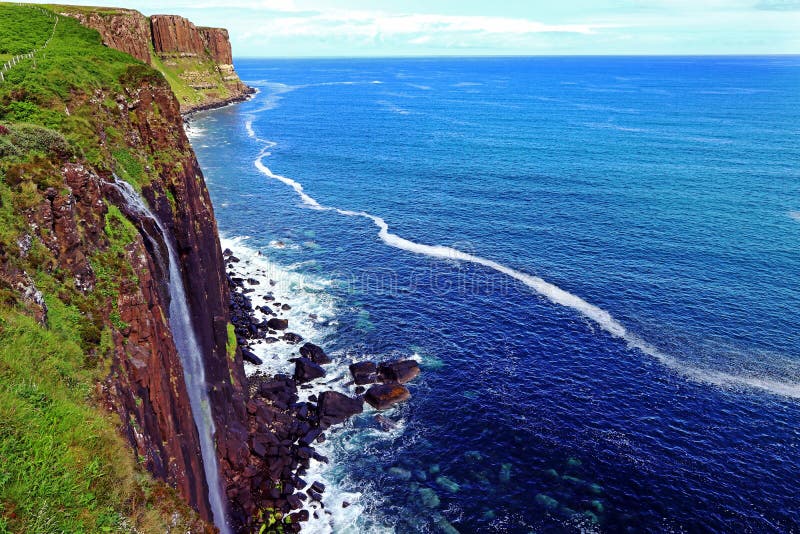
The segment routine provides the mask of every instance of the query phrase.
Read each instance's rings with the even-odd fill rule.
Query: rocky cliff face
[[[198,29],[205,45],[215,62],[221,65],[232,65],[232,50],[227,29],[219,28],[199,27]]]
[[[169,280],[157,239],[171,239],[177,252],[191,316],[202,355],[214,426],[219,468],[235,528],[258,521],[260,511],[277,507],[265,488],[275,488],[253,465],[282,470],[286,466],[264,460],[263,443],[277,442],[267,425],[264,402],[250,399],[241,354],[230,341],[229,289],[213,210],[203,176],[183,128],[182,106],[165,77],[149,66],[100,46],[96,33],[65,17],[55,39],[65,39],[37,62],[37,69],[19,70],[0,87],[0,259],[0,311],[17,310],[34,318],[43,332],[54,327],[46,302],[74,308],[81,324],[67,323],[64,331],[80,330],[80,349],[102,378],[92,399],[113,413],[139,464],[177,490],[183,500],[208,521],[212,518],[199,440],[180,357],[170,325]],[[230,60],[230,47],[225,30],[197,28],[181,17],[157,18],[152,28],[137,11],[80,9],[69,16],[100,31],[105,44],[134,54],[144,41],[153,64],[170,59],[197,61],[197,57],[180,54],[199,54],[215,68]],[[166,235],[129,207],[113,183],[117,176],[133,184],[162,224]],[[67,65],[80,64],[84,57],[88,64],[67,91],[52,91],[49,85]],[[160,42],[157,55],[150,55],[150,39]],[[45,121],[55,128],[28,124]]]
[[[253,92],[239,78],[233,66],[232,51],[227,30],[220,28],[197,27],[188,19],[174,15],[154,15],[147,18],[136,10],[95,8],[90,9],[61,6],[61,13],[78,19],[82,24],[98,31],[105,45],[127,53],[161,71],[167,76],[177,97],[178,95],[182,113],[214,107],[244,99]]]
[[[129,54],[144,63],[151,64],[150,45],[151,41],[150,32],[150,25],[145,17],[135,10],[116,9],[112,10],[78,11],[67,13],[76,18],[84,25],[97,30],[101,35],[106,45]]]
[[[176,54],[187,56],[197,56],[205,54],[205,44],[197,28],[189,20],[179,16],[171,15],[155,15],[150,18],[153,40],[153,45],[156,53],[165,55]]]

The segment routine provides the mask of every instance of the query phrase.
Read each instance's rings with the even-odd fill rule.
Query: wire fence
[[[36,55],[44,51],[51,41],[55,34],[59,20],[59,16],[45,9],[33,6],[27,6],[33,9],[39,10],[49,18],[54,20],[53,28],[50,37],[44,42],[42,46],[35,48],[29,52],[22,54],[15,55],[5,63],[0,70],[0,83],[4,83],[6,74],[9,70],[17,65],[22,61],[26,59],[32,59],[35,65]],[[21,6],[24,4],[16,4]]]

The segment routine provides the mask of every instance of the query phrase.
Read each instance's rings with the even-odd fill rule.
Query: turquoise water
[[[798,466],[800,405],[800,58],[724,58],[565,58],[362,60],[249,60],[236,63],[242,78],[261,91],[253,101],[195,117],[193,143],[209,183],[220,229],[226,237],[250,236],[246,243],[286,269],[329,281],[324,297],[336,302],[336,317],[318,335],[341,362],[418,355],[426,371],[413,386],[411,402],[387,414],[403,428],[381,439],[371,413],[354,420],[332,443],[336,466],[328,475],[343,492],[363,489],[361,531],[386,526],[400,532],[438,531],[450,524],[462,532],[599,531],[790,531],[800,529]],[[331,530],[346,528],[334,512]]]

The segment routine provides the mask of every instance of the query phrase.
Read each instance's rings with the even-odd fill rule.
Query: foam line
[[[305,192],[301,184],[294,180],[274,173],[263,163],[263,159],[270,155],[269,149],[275,146],[274,142],[258,138],[252,128],[252,120],[248,120],[247,127],[250,137],[265,144],[254,163],[257,169],[269,178],[277,180],[293,188],[305,205],[315,210],[332,211],[348,217],[361,217],[369,219],[379,228],[379,237],[386,244],[392,247],[431,257],[468,262],[484,266],[517,280],[554,303],[574,310],[590,320],[612,336],[624,340],[628,346],[654,358],[669,368],[691,379],[721,387],[746,387],[800,400],[800,384],[752,376],[744,376],[689,366],[670,355],[666,354],[628,330],[607,311],[539,277],[519,271],[489,259],[466,253],[448,246],[420,244],[389,232],[389,224],[381,217],[362,211],[352,211],[323,205]]]

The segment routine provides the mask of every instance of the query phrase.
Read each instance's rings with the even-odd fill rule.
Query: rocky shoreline
[[[245,86],[246,88],[242,93],[230,98],[212,102],[192,107],[190,107],[181,113],[185,125],[188,125],[189,120],[194,114],[199,112],[222,108],[231,105],[244,102],[254,97],[254,96],[258,91],[254,87]]]
[[[234,521],[256,530],[260,524],[282,522],[285,530],[300,532],[302,524],[313,518],[319,520],[332,511],[324,509],[323,497],[326,487],[323,481],[306,479],[313,461],[326,463],[330,460],[318,452],[316,446],[326,441],[326,434],[351,417],[364,412],[366,403],[374,410],[382,410],[409,399],[411,394],[404,385],[420,373],[419,365],[413,360],[396,360],[379,363],[368,361],[354,362],[348,366],[349,378],[343,385],[347,394],[329,389],[313,394],[311,388],[329,387],[324,380],[345,364],[333,361],[322,347],[310,342],[291,330],[292,324],[286,313],[293,308],[283,295],[278,302],[274,293],[275,280],[260,281],[249,272],[247,264],[227,249],[223,252],[230,291],[230,313],[237,344],[245,361],[258,368],[265,362],[253,351],[254,346],[285,344],[292,346],[292,357],[286,362],[295,365],[293,374],[252,371],[249,376],[250,398],[247,405],[250,422],[248,445],[258,461],[246,469],[244,475],[250,476],[249,491],[241,491],[242,484],[229,488],[228,497],[233,504]],[[263,517],[263,510],[271,510],[271,517]],[[376,421],[386,421],[381,415],[375,414]],[[341,507],[347,508],[351,503],[343,500]]]

